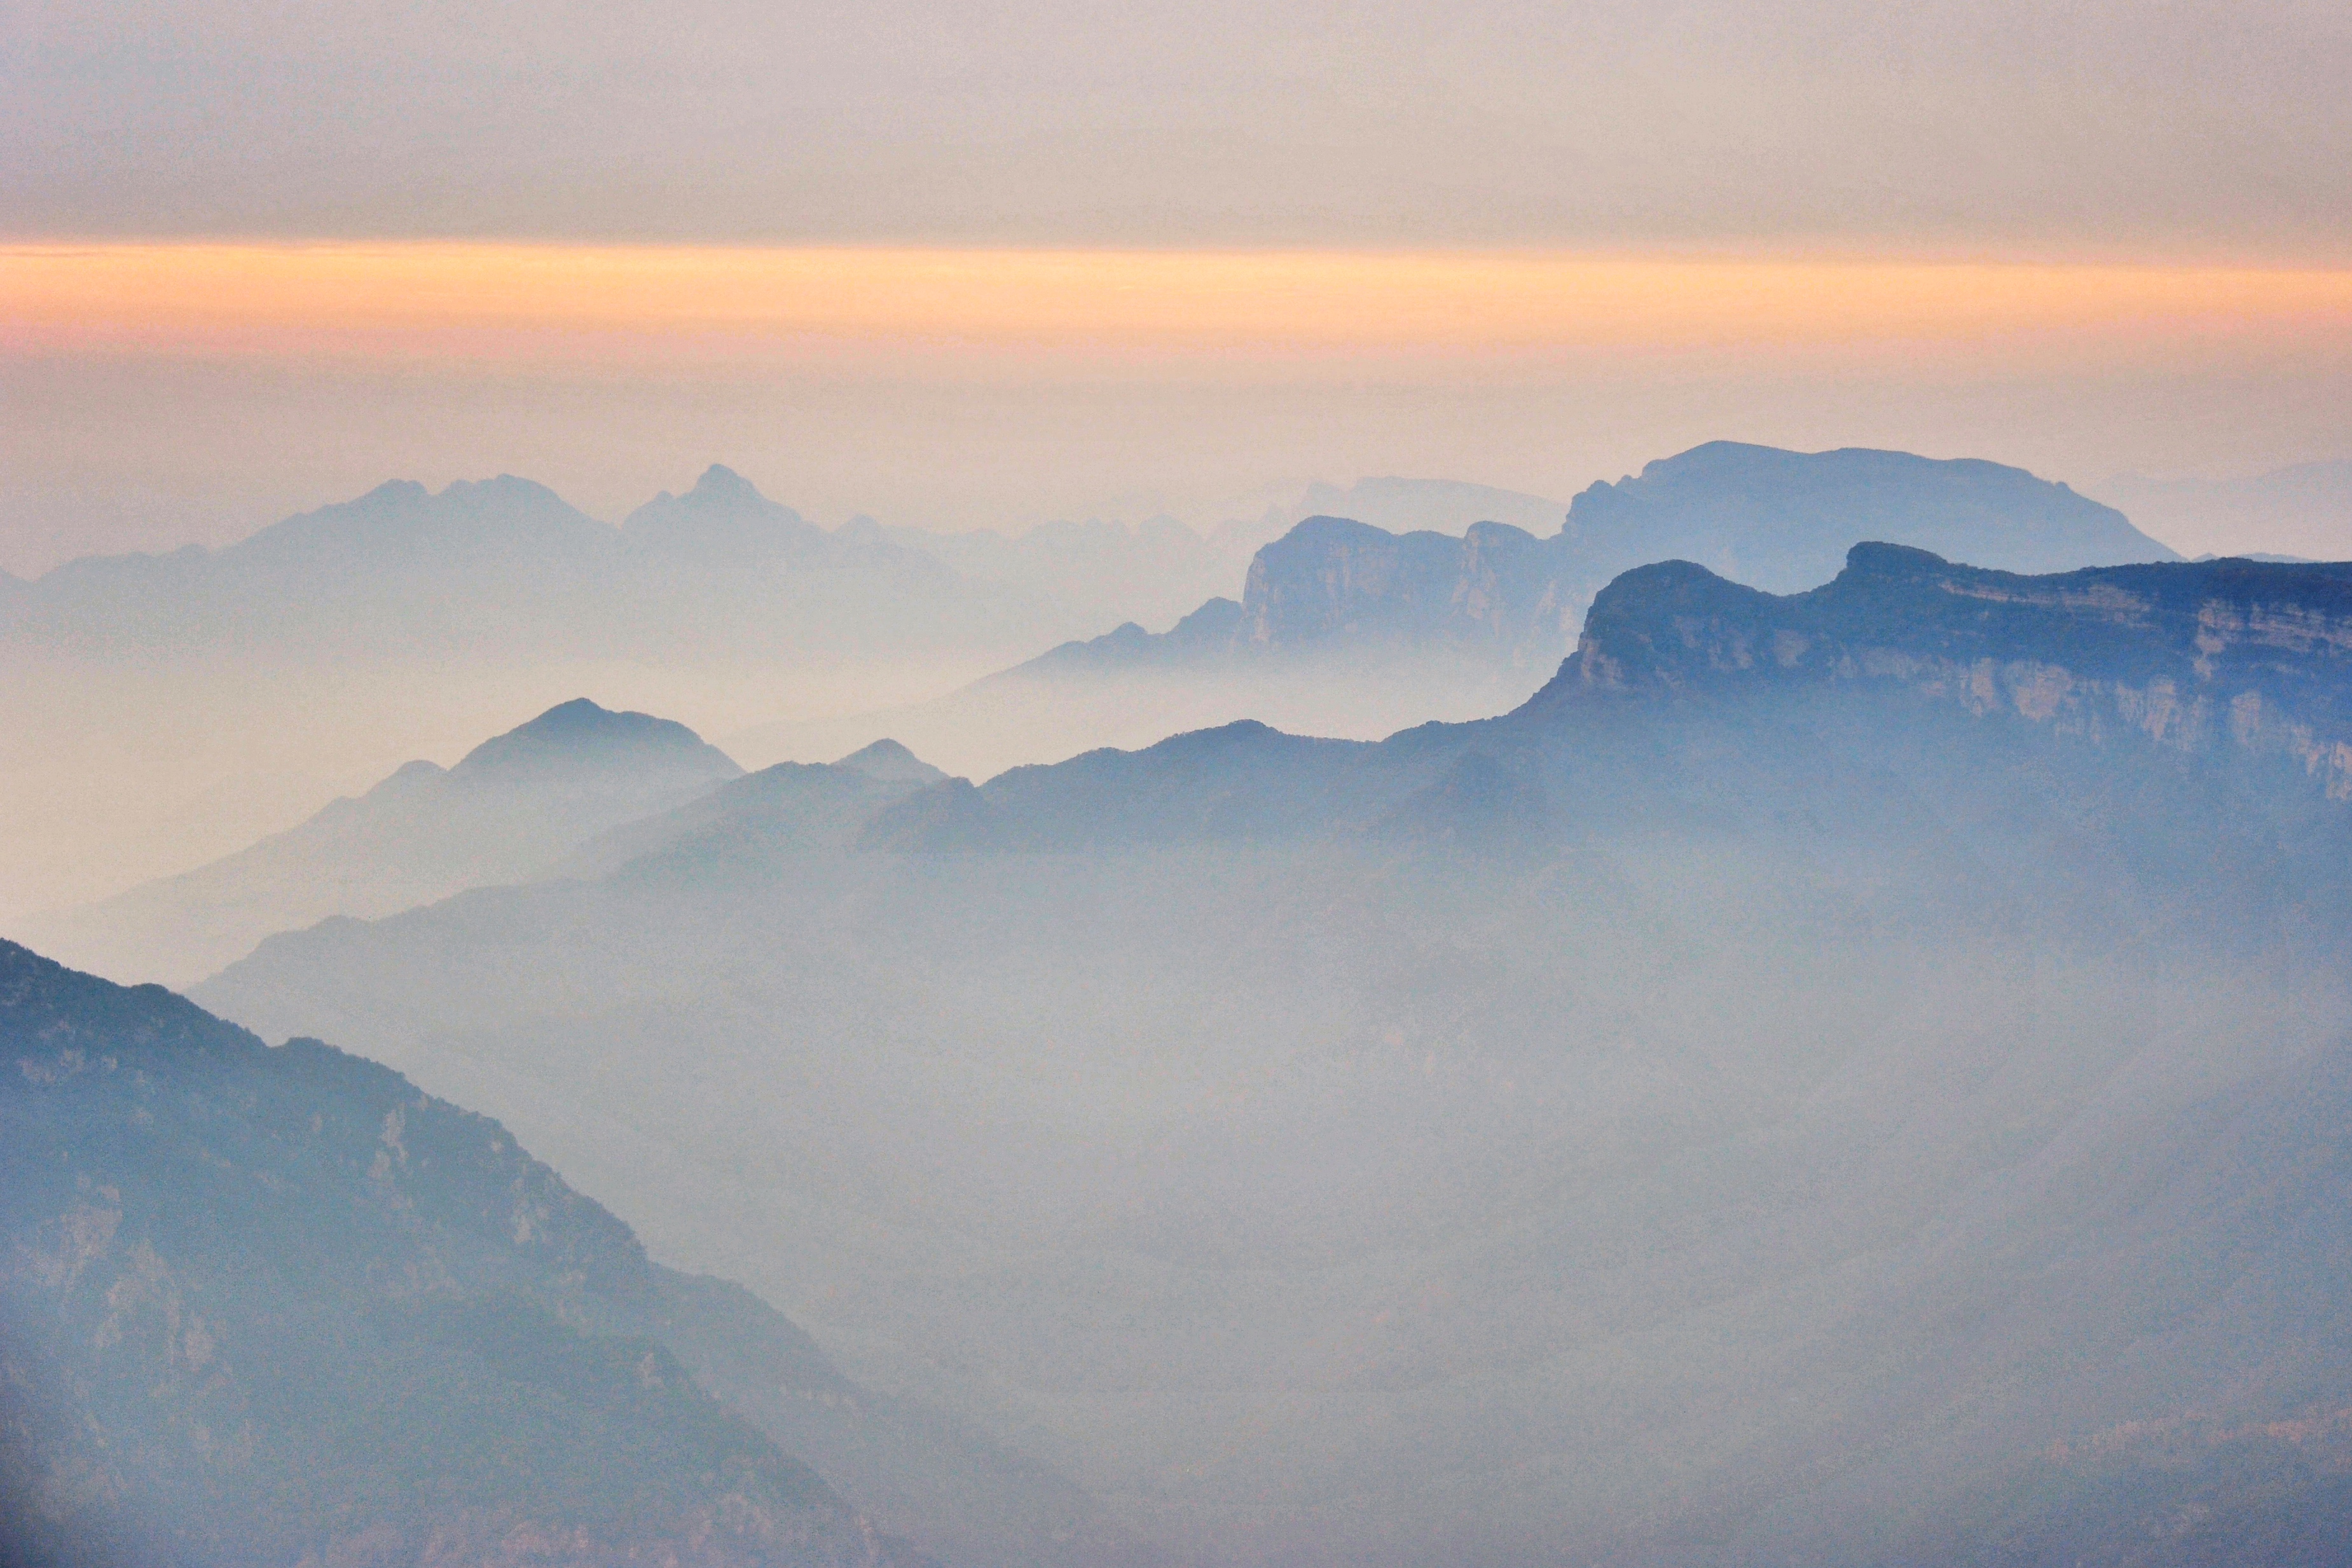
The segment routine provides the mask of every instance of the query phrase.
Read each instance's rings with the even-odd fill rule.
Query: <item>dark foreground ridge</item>
[[[739,1288],[653,1265],[628,1227],[530,1157],[499,1123],[424,1094],[397,1073],[305,1038],[275,1049],[159,986],[121,987],[0,942],[0,1326],[8,1352],[0,1395],[0,1558],[12,1564],[497,1562],[890,1566],[930,1560],[887,1536],[770,1431],[814,1445],[825,1464],[918,1512],[927,1471],[1003,1510],[1065,1510],[1036,1534],[1086,1542],[1087,1507],[1036,1472],[870,1396],[843,1377],[801,1331]]]
[[[659,1334],[708,1286],[654,1268],[625,1226],[530,1160],[496,1123],[419,1094],[397,1075],[306,1039],[276,1050],[159,987],[121,988],[0,943],[0,1037],[8,1262],[0,1290],[12,1351],[1,1479],[11,1563],[390,1561],[453,1553],[480,1563],[528,1556],[534,1542],[570,1539],[566,1561],[844,1564],[919,1561],[882,1540],[814,1473],[706,1393]],[[801,1379],[839,1384],[812,1344],[791,1342]]]

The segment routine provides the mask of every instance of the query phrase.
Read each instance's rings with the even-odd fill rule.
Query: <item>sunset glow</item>
[[[2286,344],[2343,339],[2352,326],[2352,271],[2184,266],[1528,254],[1066,251],[591,247],[450,244],[312,246],[205,244],[16,247],[0,251],[0,347],[35,356],[110,352],[558,359],[624,347],[718,356],[827,341],[1106,349],[1509,351],[1553,348],[1757,348],[2125,336],[2158,344],[2214,338]]]

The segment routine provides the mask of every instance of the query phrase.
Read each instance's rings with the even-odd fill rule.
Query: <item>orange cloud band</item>
[[[2352,341],[2352,270],[2151,266],[1516,254],[1206,253],[542,246],[446,243],[319,245],[112,244],[0,247],[0,348],[14,353],[350,353],[468,357],[601,353],[628,343],[759,353],[796,342],[881,342],[1143,350],[1427,351],[1975,344],[2014,339]]]

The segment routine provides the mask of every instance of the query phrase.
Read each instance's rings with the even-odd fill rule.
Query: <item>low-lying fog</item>
[[[704,839],[593,879],[478,891],[413,914],[278,939],[194,994],[268,1036],[315,1032],[402,1067],[427,1088],[491,1112],[671,1258],[751,1283],[870,1383],[948,1405],[1066,1471],[1186,1557],[1255,1563],[1516,1562],[1536,1553],[1834,1555],[1948,1527],[1960,1499],[2029,1481],[2051,1436],[2213,1399],[2309,1395],[2341,1380],[2297,1331],[2334,1319],[2289,1300],[2231,1300],[2226,1287],[2283,1236],[2164,1214],[2209,1134],[2292,1081],[2340,1038],[2342,973],[2242,858],[2180,868],[2136,860],[2133,836],[2060,837],[2089,775],[2012,753],[1979,786],[1930,741],[1857,750],[1856,736],[1772,712],[1613,751],[1569,735],[1536,744],[1541,808],[1454,799],[1440,762],[1399,761],[1396,789],[1436,778],[1374,831],[1218,839],[1218,773],[1157,834],[1089,828],[1062,850],[925,852]],[[1340,809],[1375,787],[1310,761],[1299,774]],[[1868,1507],[1822,1511],[1840,1487],[1865,1488]]]

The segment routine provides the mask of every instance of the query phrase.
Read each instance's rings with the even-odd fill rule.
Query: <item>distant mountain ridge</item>
[[[1019,541],[853,524],[828,533],[715,464],[682,496],[663,492],[615,528],[583,515],[542,486],[509,476],[430,491],[411,481],[390,481],[359,499],[287,519],[231,547],[76,561],[28,583],[0,583],[0,643],[103,652],[205,647],[607,653],[680,648],[731,656],[813,645],[867,647],[879,628],[899,647],[1003,639],[1116,594],[1120,572],[1181,577],[1204,569],[1215,552],[1172,521],[1136,530],[1054,526]],[[1398,638],[1436,635],[1514,659],[1570,637],[1584,602],[1617,572],[1657,558],[1685,558],[1775,592],[1811,586],[1832,574],[1847,546],[1867,538],[1913,544],[1974,563],[2030,573],[2172,556],[2112,510],[2013,468],[1858,449],[1808,454],[1717,441],[1647,465],[1640,476],[1591,487],[1569,504],[1453,481],[1380,479],[1308,489],[1309,503],[1353,503],[1364,518],[1310,513],[1257,552],[1244,590],[1250,647],[1287,647],[1343,632]],[[1381,527],[1474,508],[1462,532]]]
[[[1719,440],[1645,465],[1639,476],[1590,487],[1572,502],[1563,532],[1606,566],[1605,578],[1649,561],[1684,558],[1768,592],[1789,593],[1821,584],[1840,571],[1849,547],[1865,541],[1913,545],[1969,564],[2032,574],[2096,565],[2179,560],[2178,552],[2138,531],[2121,512],[2025,470],[1979,459],[1935,459],[1901,452],[1851,447],[1810,454]]]
[[[807,731],[810,743],[836,749],[887,728],[938,755],[986,757],[991,769],[1101,745],[1138,746],[1170,731],[1251,717],[1370,739],[1432,719],[1459,721],[1517,705],[1571,650],[1591,597],[1619,573],[1661,559],[1685,559],[1776,593],[1808,588],[1835,576],[1851,544],[1878,539],[1926,548],[1977,564],[2029,573],[2178,557],[2112,510],[2012,467],[1857,448],[1809,454],[1717,441],[1648,465],[1640,476],[1588,488],[1539,534],[1509,520],[1469,521],[1459,534],[1423,529],[1398,533],[1353,517],[1318,514],[1297,521],[1252,556],[1240,601],[1213,596],[1161,634],[1129,622],[1101,637],[1070,642],[919,708],[871,714],[861,722],[749,731],[736,742],[756,752]],[[1368,480],[1347,492],[1318,486],[1311,497],[1360,497],[1395,514],[1421,505],[1504,501],[1514,518],[1539,525],[1550,504],[1536,498],[1427,481]]]
[[[598,877],[625,867],[642,875],[723,875],[730,866],[760,866],[787,849],[810,850],[844,845],[856,837],[863,822],[891,803],[948,781],[948,775],[887,739],[830,764],[780,763],[732,780],[674,809],[623,824],[588,841],[553,870],[556,876]]]
[[[2122,514],[2020,469],[1972,459],[1943,460],[1859,448],[1809,454],[1717,441],[1646,466],[1640,476],[1588,488],[1548,538],[1502,521],[1475,521],[1459,537],[1428,531],[1396,534],[1349,517],[1307,518],[1253,558],[1237,616],[1214,601],[1156,640],[1136,626],[1056,650],[1024,668],[1038,672],[1198,658],[1210,652],[1259,654],[1355,641],[1453,647],[1512,665],[1549,664],[1567,652],[1592,595],[1618,574],[1651,561],[1683,558],[1768,592],[1792,593],[1834,577],[1852,544],[1871,540],[1909,544],[1979,565],[2030,574],[2130,562],[2179,560],[2178,553],[2135,530]]]
[[[544,870],[597,833],[671,808],[742,774],[737,763],[683,725],[639,713],[614,712],[578,698],[478,746],[446,771],[425,760],[406,763],[360,797],[336,800],[303,824],[204,868],[131,889],[99,904],[24,922],[36,939],[78,962],[127,979],[154,974],[192,981],[237,956],[270,932],[306,926],[331,915],[381,915],[486,883],[519,880]]]
[[[694,563],[742,566],[785,559],[811,560],[823,557],[836,547],[836,537],[803,519],[798,512],[761,494],[749,481],[724,466],[713,464],[682,497],[665,490],[630,514],[622,524],[623,537],[655,554]]]
[[[185,651],[373,658],[677,656],[755,658],[790,649],[1019,646],[1063,611],[1017,587],[963,580],[933,556],[871,531],[824,531],[765,496],[734,472],[714,464],[685,495],[660,494],[616,528],[583,514],[544,486],[511,476],[453,483],[436,493],[412,481],[392,480],[359,498],[287,519],[222,549],[79,559],[0,594],[0,644],[89,655]]]

